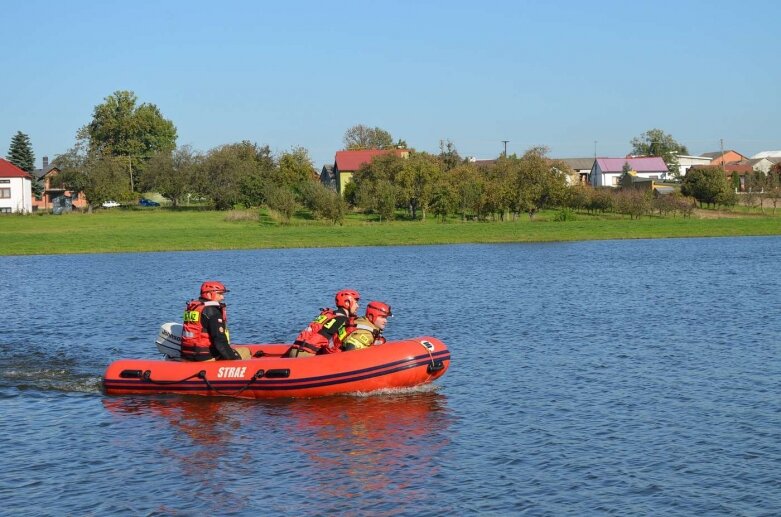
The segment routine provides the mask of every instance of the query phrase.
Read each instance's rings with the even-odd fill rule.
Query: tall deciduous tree
[[[211,198],[216,209],[221,210],[229,209],[243,200],[242,190],[249,179],[257,176],[261,161],[265,149],[247,141],[241,143],[224,145],[211,150],[206,156],[201,167],[198,168],[198,180],[195,182],[199,192]]]
[[[633,138],[630,142],[632,146],[632,154],[642,156],[654,156],[661,157],[664,161],[670,173],[676,178],[680,177],[678,155],[685,155],[689,153],[685,145],[680,144],[670,135],[665,133],[660,129],[652,129],[647,131],[638,137]]]
[[[42,185],[34,175],[34,165],[35,159],[31,143],[28,136],[20,131],[18,131],[11,141],[7,157],[9,161],[32,176],[32,191],[36,198],[40,198],[43,191]]]
[[[174,150],[173,152],[163,151],[157,153],[151,157],[140,179],[141,189],[146,190],[153,190],[158,192],[164,197],[170,200],[174,207],[179,206],[185,196],[195,191],[196,173],[204,158],[189,146],[184,146]]]
[[[177,133],[173,122],[164,118],[157,106],[147,103],[137,105],[137,96],[131,91],[116,91],[94,108],[92,121],[79,130],[77,137],[85,143],[89,154],[105,157],[122,157],[126,161],[130,188],[134,190],[137,172],[143,168],[146,161],[157,152],[174,150],[176,143]]]
[[[279,171],[278,180],[278,184],[295,190],[300,191],[300,186],[315,180],[314,166],[307,149],[300,147],[294,147],[294,148],[281,154],[278,161]]]
[[[427,210],[432,202],[434,189],[442,172],[437,158],[427,153],[411,153],[410,157],[404,161],[401,173],[397,176],[397,182],[404,201],[409,208],[412,219],[417,219],[417,209],[421,210],[423,220],[425,220]]]
[[[371,128],[362,124],[358,124],[350,128],[345,132],[343,140],[346,149],[350,150],[363,149],[386,149],[394,147],[392,135],[387,131],[378,127]]]

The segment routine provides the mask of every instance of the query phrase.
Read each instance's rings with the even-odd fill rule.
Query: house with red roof
[[[43,156],[42,169],[36,169],[33,173],[37,179],[43,186],[43,192],[40,199],[34,198],[32,202],[33,210],[38,211],[40,210],[57,212],[62,210],[69,211],[73,208],[85,209],[87,206],[87,201],[83,193],[67,190],[61,186],[55,186],[53,180],[61,171],[55,164],[49,164],[48,156]]]
[[[409,150],[405,149],[389,149],[385,150],[377,149],[366,149],[362,150],[342,150],[336,152],[334,165],[332,170],[326,171],[329,175],[329,179],[335,186],[338,192],[343,195],[346,186],[351,180],[354,173],[363,165],[370,162],[377,156],[394,153],[400,157],[405,159],[409,157]],[[321,173],[321,181],[325,182]]]
[[[711,159],[710,165],[716,165],[723,166],[727,164],[740,162],[747,159],[747,157],[736,151],[732,150],[728,150],[724,151],[707,152],[700,155]]]
[[[32,212],[32,179],[31,175],[5,159],[0,158],[0,213],[28,213]]]
[[[667,179],[669,175],[669,171],[665,163],[661,157],[630,157],[626,158],[597,158],[594,162],[590,174],[591,185],[595,187],[618,187],[620,179],[624,172],[627,165],[629,170],[636,172],[636,177],[657,180],[663,180]]]

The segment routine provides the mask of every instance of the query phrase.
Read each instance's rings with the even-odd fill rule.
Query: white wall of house
[[[711,163],[711,158],[700,156],[678,155],[679,169],[679,173],[681,177],[684,177],[689,168],[695,165],[707,165]]]
[[[753,171],[761,172],[767,174],[773,166],[775,162],[770,159],[766,157],[760,159],[754,164],[752,166]]]
[[[603,172],[599,166],[596,163],[591,175],[592,182],[592,186],[597,187],[618,187],[623,171],[617,172]],[[667,175],[667,171],[645,171],[636,173],[636,177],[658,180],[663,180]]]
[[[32,213],[32,193],[31,182],[30,178],[13,177],[11,178],[0,178],[0,212],[11,213]]]

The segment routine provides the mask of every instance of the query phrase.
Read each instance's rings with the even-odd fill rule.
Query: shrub
[[[570,208],[563,208],[556,213],[553,220],[560,222],[568,221],[572,221],[576,220],[576,216],[574,211]]]

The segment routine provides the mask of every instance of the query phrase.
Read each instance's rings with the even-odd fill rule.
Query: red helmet
[[[206,281],[201,285],[200,292],[200,296],[203,298],[209,298],[211,293],[225,293],[230,292],[223,283],[216,281]]]
[[[392,316],[391,308],[388,304],[378,301],[370,301],[366,309],[366,316],[369,320],[373,321],[375,317],[381,316],[388,317]]]
[[[336,293],[335,299],[335,303],[338,308],[342,308],[349,309],[351,301],[359,302],[360,298],[360,295],[357,291],[349,289],[345,289]]]

